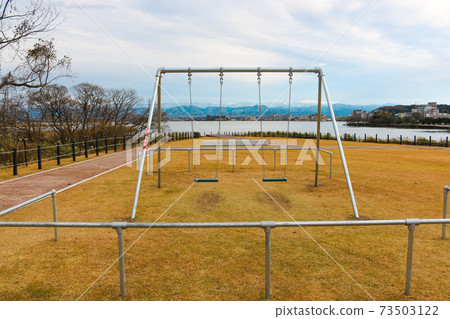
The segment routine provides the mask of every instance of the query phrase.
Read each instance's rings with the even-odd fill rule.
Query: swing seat
[[[198,178],[193,181],[195,182],[219,182],[219,180],[217,179],[200,179]]]
[[[282,178],[263,178],[263,182],[286,182],[287,180],[288,179],[284,177]]]

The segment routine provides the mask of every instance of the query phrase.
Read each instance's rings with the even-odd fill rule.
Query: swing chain
[[[218,180],[219,176],[218,177],[219,171],[219,152],[220,152],[219,148],[221,147],[220,144],[221,124],[221,120],[222,116],[221,113],[222,107],[223,87],[223,70],[221,67],[219,75],[220,77],[220,88],[219,107],[219,117],[218,136],[217,152],[216,157],[217,155],[216,164],[216,180]]]
[[[260,115],[259,119],[260,123],[260,137],[262,140],[263,134],[262,115],[262,108],[261,89],[261,71],[260,67],[258,67],[257,78],[258,89],[259,101],[259,109]],[[263,164],[262,163],[263,169],[263,178],[265,178],[265,168],[264,149],[264,143],[261,147]]]
[[[287,130],[286,139],[286,160],[284,170],[284,178],[286,178],[287,172],[288,151],[289,147],[290,124],[291,112],[292,91],[293,75],[292,66],[289,72],[289,93],[288,112]]]
[[[192,137],[192,149],[193,163],[194,169],[195,179],[197,179],[197,172],[195,160],[194,138],[195,133],[194,132],[194,127],[193,123],[194,121],[193,117],[192,102],[192,81],[191,77],[192,77],[191,69],[189,67],[188,72],[188,82],[189,88],[190,108],[191,127]]]

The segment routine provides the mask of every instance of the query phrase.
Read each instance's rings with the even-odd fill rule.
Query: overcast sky
[[[242,0],[210,1],[174,0],[50,0],[51,5],[58,10],[63,21],[52,35],[59,54],[69,54],[73,60],[73,69],[78,75],[74,83],[87,81],[107,87],[135,88],[145,100],[151,97],[154,83],[152,79],[158,67],[299,67],[320,66],[324,68],[333,101],[351,104],[424,103],[431,101],[450,104],[450,1],[425,0],[268,0],[248,1]],[[257,104],[256,75],[226,75],[224,81],[224,104],[250,103]],[[194,103],[218,104],[219,80],[217,74],[206,77],[195,75],[193,79]],[[287,95],[279,96],[287,89],[288,78],[286,74],[262,76],[263,103],[286,103]],[[188,103],[186,75],[166,75],[163,80],[165,90],[164,103]],[[317,98],[316,76],[308,75],[297,81],[293,89],[295,103],[313,101]]]

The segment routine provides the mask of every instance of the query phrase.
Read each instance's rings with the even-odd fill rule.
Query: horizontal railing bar
[[[162,68],[158,70],[163,74],[166,73],[188,73],[189,71],[192,73],[214,73],[218,72],[231,73],[261,72],[261,73],[272,72],[289,72],[291,71],[295,73],[300,73],[298,72],[306,73],[304,72],[311,73],[321,73],[322,69],[317,67],[313,68],[304,69],[292,68],[260,68],[256,67],[254,68],[189,68],[184,68],[180,69],[174,68]]]
[[[51,191],[45,193],[26,201],[14,206],[2,211],[0,211],[0,216],[2,216],[15,211],[42,200],[48,197],[52,196],[53,193],[55,193],[55,190],[51,190]]]
[[[408,225],[413,224],[417,225],[426,224],[450,224],[450,219],[401,219],[399,220],[366,220],[344,221],[310,221],[288,222],[269,222],[265,221],[259,222],[219,222],[215,223],[211,222],[201,223],[130,223],[124,222],[102,223],[76,222],[0,222],[0,227],[75,227],[98,228],[115,228],[119,227],[124,228],[238,228],[267,227],[309,227],[334,226],[338,227],[347,226],[371,226],[394,225]]]
[[[58,227],[79,228],[112,228],[113,223],[97,223],[85,222],[87,223],[81,222],[0,222],[0,227],[37,227],[35,228],[44,227]]]

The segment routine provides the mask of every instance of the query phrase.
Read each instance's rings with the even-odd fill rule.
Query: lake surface
[[[377,127],[359,127],[347,126],[345,122],[337,122],[340,135],[345,133],[357,136],[363,138],[365,134],[374,138],[377,133],[379,138],[386,139],[388,133],[390,138],[399,138],[401,134],[403,139],[414,139],[414,136],[426,138],[432,137],[435,141],[444,140],[450,136],[450,131],[446,130],[418,129],[393,128]],[[260,131],[260,122],[248,121],[221,121],[221,132],[237,132]],[[317,123],[314,121],[290,121],[290,132],[315,132]],[[210,134],[210,133],[217,134],[219,121],[197,121],[194,125],[194,131]],[[263,131],[287,131],[287,121],[262,121]],[[191,131],[191,121],[168,121],[171,131],[176,132]],[[321,132],[324,134],[329,133],[334,137],[334,132],[331,121],[321,122]]]

